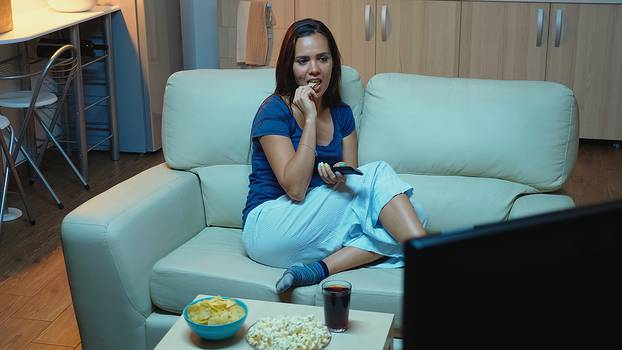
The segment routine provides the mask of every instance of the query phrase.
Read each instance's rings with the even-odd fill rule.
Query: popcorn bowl
[[[323,349],[328,346],[332,338],[331,334],[323,321],[312,315],[300,316],[302,315],[282,315],[273,317],[265,317],[257,321],[249,328],[245,338],[250,347],[257,350],[287,350],[291,349],[308,350],[316,350]]]
[[[189,317],[188,312],[188,308],[194,304],[198,303],[205,300],[210,300],[215,297],[207,297],[205,298],[198,299],[187,305],[185,307],[183,311],[183,317],[192,331],[200,337],[207,340],[220,340],[228,338],[237,333],[244,323],[248,314],[248,308],[246,304],[240,300],[226,297],[221,298],[226,300],[230,299],[243,308],[244,312],[243,316],[237,320],[229,323],[214,325],[209,325],[193,322]]]

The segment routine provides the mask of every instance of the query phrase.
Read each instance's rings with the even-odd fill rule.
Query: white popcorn
[[[248,332],[247,339],[250,345],[259,350],[271,349],[272,350],[319,350],[326,346],[330,341],[331,335],[324,323],[317,319],[315,316],[308,315],[306,316],[281,316],[272,318],[268,317],[260,320],[255,323]]]

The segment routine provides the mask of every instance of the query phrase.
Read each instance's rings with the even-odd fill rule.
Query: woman
[[[281,293],[292,287],[315,284],[331,274],[364,265],[382,268],[403,266],[402,243],[411,238],[424,236],[426,233],[420,220],[423,216],[421,208],[413,199],[411,187],[400,179],[386,162],[374,162],[360,167],[364,175],[344,175],[331,169],[331,165],[346,165],[358,168],[358,147],[353,115],[350,107],[342,102],[339,93],[341,73],[340,55],[334,39],[328,28],[321,21],[305,19],[292,24],[285,35],[276,66],[276,90],[261,105],[255,117],[251,131],[252,147],[252,170],[246,206],[243,212],[244,227],[243,240],[248,256],[259,263],[287,269],[276,285],[277,292]]]

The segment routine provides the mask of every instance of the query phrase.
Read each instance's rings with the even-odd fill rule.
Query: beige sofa
[[[62,239],[72,295],[84,349],[152,349],[176,319],[185,304],[201,293],[275,301],[280,300],[273,286],[283,270],[261,265],[247,258],[241,242],[241,215],[248,187],[249,131],[256,108],[274,90],[274,69],[257,70],[202,70],[178,72],[169,79],[165,94],[163,140],[166,163],[151,168],[93,198],[69,214],[62,223]],[[444,231],[475,224],[498,221],[573,206],[572,198],[555,193],[569,176],[576,158],[578,139],[577,110],[573,92],[561,85],[547,82],[454,79],[401,74],[380,74],[371,79],[365,91],[355,70],[343,67],[342,98],[354,109],[359,135],[361,164],[385,159],[409,183],[429,214],[429,230]],[[396,332],[401,331],[402,270],[358,269],[338,274],[354,284],[351,308],[394,313]],[[282,298],[289,302],[320,305],[322,301],[318,286],[298,287]]]

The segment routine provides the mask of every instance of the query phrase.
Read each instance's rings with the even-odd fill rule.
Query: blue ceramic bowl
[[[241,328],[244,323],[248,313],[248,308],[245,303],[237,299],[231,299],[234,301],[244,309],[244,315],[238,320],[230,323],[219,325],[207,325],[196,323],[190,320],[188,316],[188,307],[201,301],[213,299],[215,297],[208,297],[196,300],[184,307],[183,316],[192,331],[202,338],[209,340],[218,340],[227,338],[232,336]],[[232,298],[222,297],[224,299],[230,299]]]

